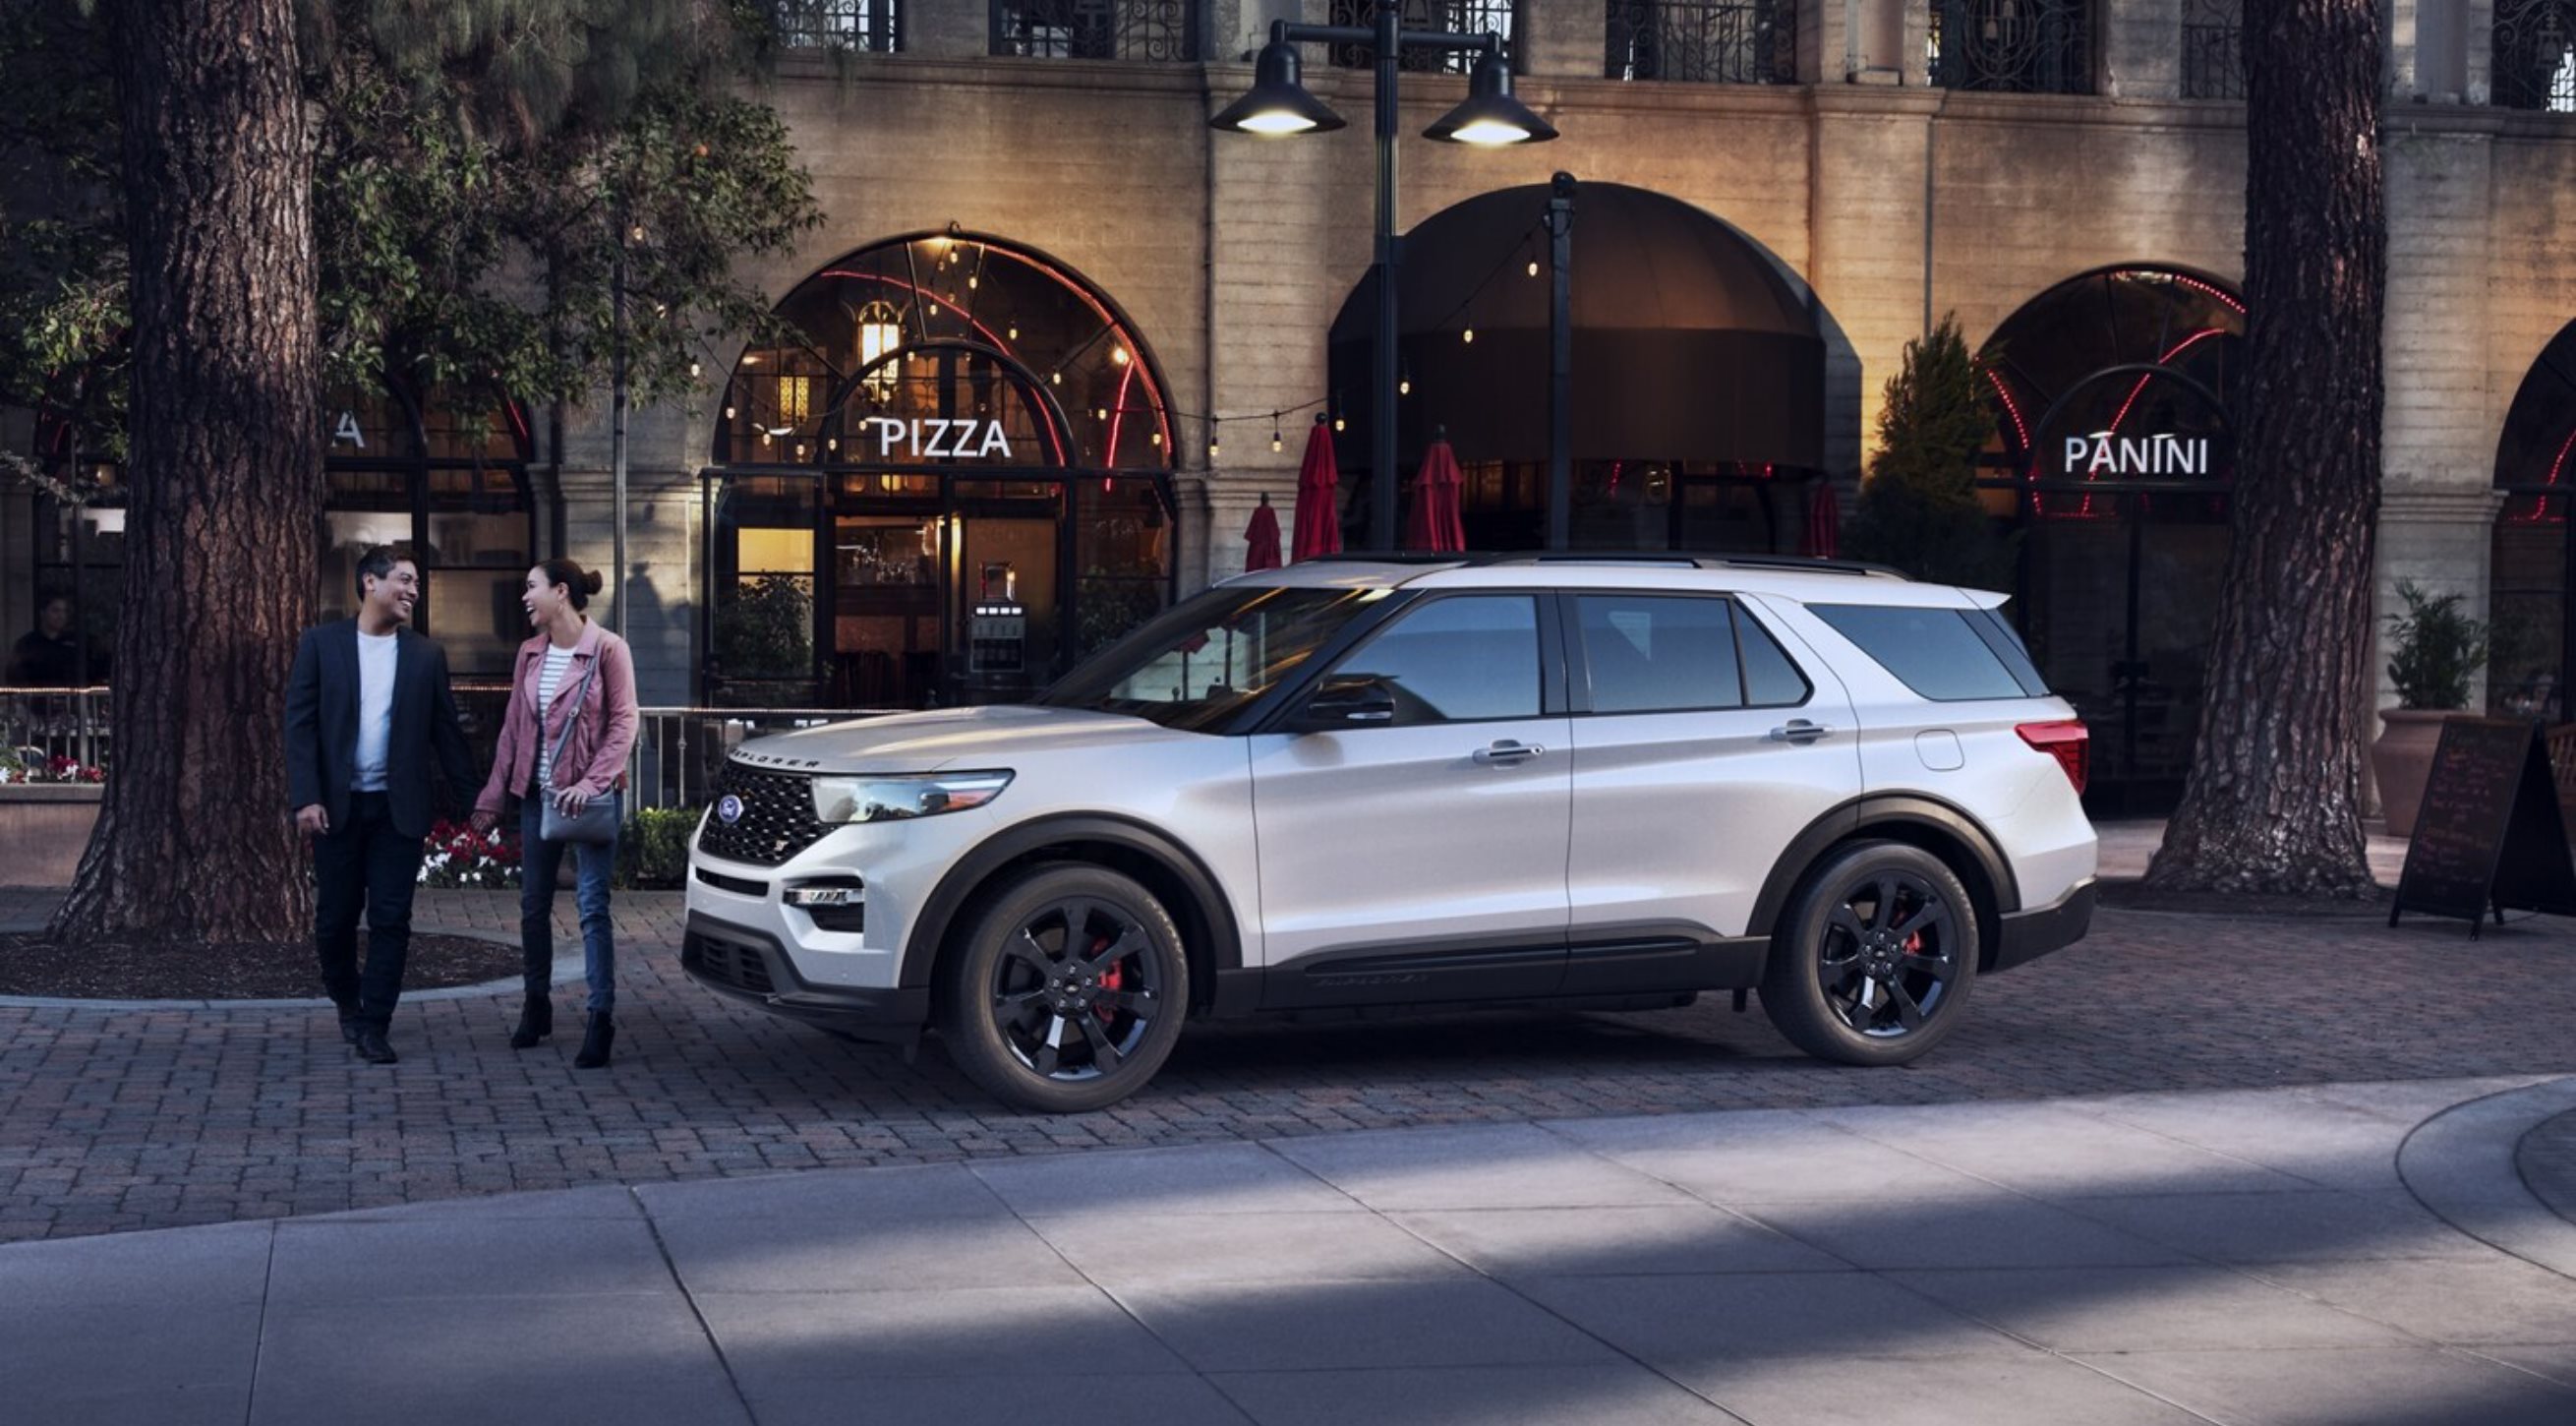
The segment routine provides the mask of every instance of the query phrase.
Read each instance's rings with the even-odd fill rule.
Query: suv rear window
[[[1889,606],[1810,604],[1809,609],[1920,696],[1940,702],[2046,696],[2048,689],[2011,631],[1991,611]]]

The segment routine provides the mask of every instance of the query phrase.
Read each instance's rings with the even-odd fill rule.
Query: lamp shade
[[[1299,54],[1292,44],[1276,40],[1265,45],[1257,55],[1254,87],[1210,120],[1212,128],[1264,136],[1327,132],[1345,127],[1345,120],[1302,86]]]
[[[1487,53],[1479,59],[1471,75],[1469,95],[1463,102],[1423,132],[1427,139],[1491,147],[1524,142],[1542,142],[1559,137],[1555,128],[1513,96],[1509,69],[1499,53]]]

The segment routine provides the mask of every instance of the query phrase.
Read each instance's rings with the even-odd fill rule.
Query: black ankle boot
[[[527,998],[523,1006],[522,1016],[508,1043],[515,1049],[532,1048],[552,1033],[552,1010],[550,998],[540,995]]]
[[[593,1012],[589,1016],[582,1046],[574,1062],[576,1068],[599,1068],[609,1064],[615,1031],[610,1012]]]

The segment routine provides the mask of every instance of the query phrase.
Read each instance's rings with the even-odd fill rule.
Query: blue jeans
[[[540,796],[522,800],[522,915],[523,973],[527,995],[533,999],[548,995],[553,959],[552,908],[566,844],[541,840],[543,802]],[[611,883],[618,853],[615,840],[603,845],[576,844],[577,900],[589,990],[588,1011],[598,1014],[614,1011],[615,950],[610,909]]]

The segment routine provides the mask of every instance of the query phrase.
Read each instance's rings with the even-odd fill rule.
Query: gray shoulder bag
[[[552,788],[540,787],[544,800],[541,812],[540,838],[547,842],[592,845],[613,844],[620,826],[620,796],[612,789],[588,801],[578,815],[567,815],[558,809]],[[596,657],[573,695],[571,710],[550,762],[559,769],[588,687],[605,655],[603,649]],[[542,728],[542,711],[538,719]]]

